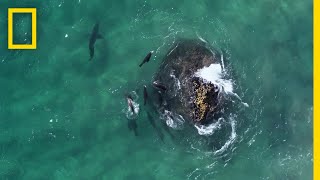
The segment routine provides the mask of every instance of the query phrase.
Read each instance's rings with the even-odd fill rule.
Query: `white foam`
[[[167,57],[168,56],[177,48],[179,44],[178,44],[168,53]]]
[[[224,63],[224,59],[223,52],[221,52],[221,64],[223,72],[225,69]]]
[[[197,31],[196,34],[197,36],[202,42],[207,43],[207,41],[201,37],[198,33]]]
[[[242,103],[245,107],[249,107],[248,103],[246,103],[242,102]]]
[[[231,115],[230,118],[231,131],[231,135],[229,137],[228,141],[218,150],[213,153],[215,154],[219,154],[223,152],[229,148],[234,142],[235,141],[237,136],[236,129],[236,124],[235,117]]]
[[[198,131],[198,134],[201,135],[205,135],[209,136],[214,134],[215,131],[221,128],[221,122],[223,119],[224,118],[219,118],[217,122],[215,123],[209,124],[208,126],[202,125],[198,125],[196,124],[194,125]]]
[[[181,84],[179,80],[174,74],[174,72],[172,72],[170,73],[170,77],[172,77],[173,78],[175,82],[174,87],[175,85],[175,90],[180,90],[181,88]]]
[[[182,116],[177,114],[173,114],[171,111],[165,110],[163,114],[161,114],[160,118],[164,120],[165,120],[166,124],[170,127],[174,129],[180,130],[178,129],[183,129],[183,126],[185,122],[184,118]]]
[[[177,126],[174,122],[173,118],[169,117],[167,117],[166,120],[166,124],[170,127],[176,129],[177,127]]]
[[[196,77],[199,77],[203,79],[219,86],[220,90],[222,90],[226,93],[228,94],[233,93],[233,83],[232,81],[227,79],[223,79],[223,74],[222,69],[220,64],[212,64],[208,67],[205,67],[201,69],[198,70],[195,74]]]
[[[139,113],[140,107],[139,109],[139,104],[133,101],[132,103],[134,108],[134,113],[137,114]],[[130,107],[128,107],[128,110],[131,111]]]
[[[232,96],[236,97],[245,107],[249,107],[249,105],[247,103],[243,102],[241,98],[235,93],[233,92],[234,88],[233,87],[233,83],[231,79],[224,79],[223,77],[224,75],[223,70],[220,64],[212,64],[208,67],[205,67],[201,69],[198,70],[195,74],[196,77],[200,77],[201,78],[205,81],[210,82],[218,86],[220,91]]]
[[[132,100],[132,104],[134,108],[134,112],[132,112],[130,107],[129,106],[124,110],[122,110],[126,113],[126,117],[129,119],[136,119],[138,116],[140,108],[138,103],[137,103],[133,101]]]

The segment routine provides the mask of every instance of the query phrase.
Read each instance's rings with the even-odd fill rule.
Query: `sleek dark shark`
[[[97,39],[101,39],[103,38],[101,34],[99,34],[99,23],[96,23],[95,26],[94,26],[90,36],[89,45],[90,57],[89,61],[90,60],[94,57],[94,46]]]
[[[139,66],[140,67],[142,67],[142,65],[148,62],[149,62],[150,59],[153,52],[154,51],[150,51],[146,56]]]

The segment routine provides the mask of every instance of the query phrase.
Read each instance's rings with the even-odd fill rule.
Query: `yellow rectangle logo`
[[[37,45],[37,36],[36,29],[37,25],[36,8],[9,8],[8,11],[8,49],[36,49]],[[31,44],[13,44],[13,14],[16,13],[31,13],[32,17],[32,40]]]

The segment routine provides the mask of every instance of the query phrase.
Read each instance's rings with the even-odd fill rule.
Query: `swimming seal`
[[[162,83],[158,81],[154,81],[153,84],[154,87],[162,91],[166,91],[167,89],[167,87]]]
[[[142,67],[142,65],[148,62],[149,62],[150,59],[152,54],[154,51],[150,51],[146,56],[139,66],[140,67]]]
[[[127,103],[129,108],[132,112],[133,113],[135,114],[133,103],[133,100],[131,96],[129,96],[131,95],[127,96]]]

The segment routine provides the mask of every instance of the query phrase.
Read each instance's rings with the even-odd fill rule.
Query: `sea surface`
[[[0,5],[0,179],[7,180],[74,180],[82,179],[131,180],[227,180],[231,179],[256,180],[312,180],[313,150],[312,144],[313,110],[312,16],[313,4],[312,0],[206,0],[199,1],[185,0],[89,0],[1,0]],[[175,42],[182,38],[205,40],[209,46],[217,48],[224,52],[224,58],[233,87],[233,92],[239,96],[243,103],[233,101],[233,109],[228,116],[215,125],[211,134],[201,133],[190,122],[185,122],[182,128],[174,129],[166,125],[160,117],[147,106],[143,106],[143,84],[149,87],[165,55]],[[9,7],[37,7],[37,50],[7,50],[7,11]],[[14,43],[31,43],[31,16],[27,14],[15,14],[14,19]],[[137,137],[128,128],[128,109],[125,97],[127,93],[136,94],[135,102],[139,109],[137,117]],[[94,24],[100,22],[100,32],[103,38],[96,41],[94,58],[89,62],[88,42]],[[139,64],[150,50],[155,51],[150,62],[139,68]],[[152,113],[157,129],[152,126],[146,112]]]

